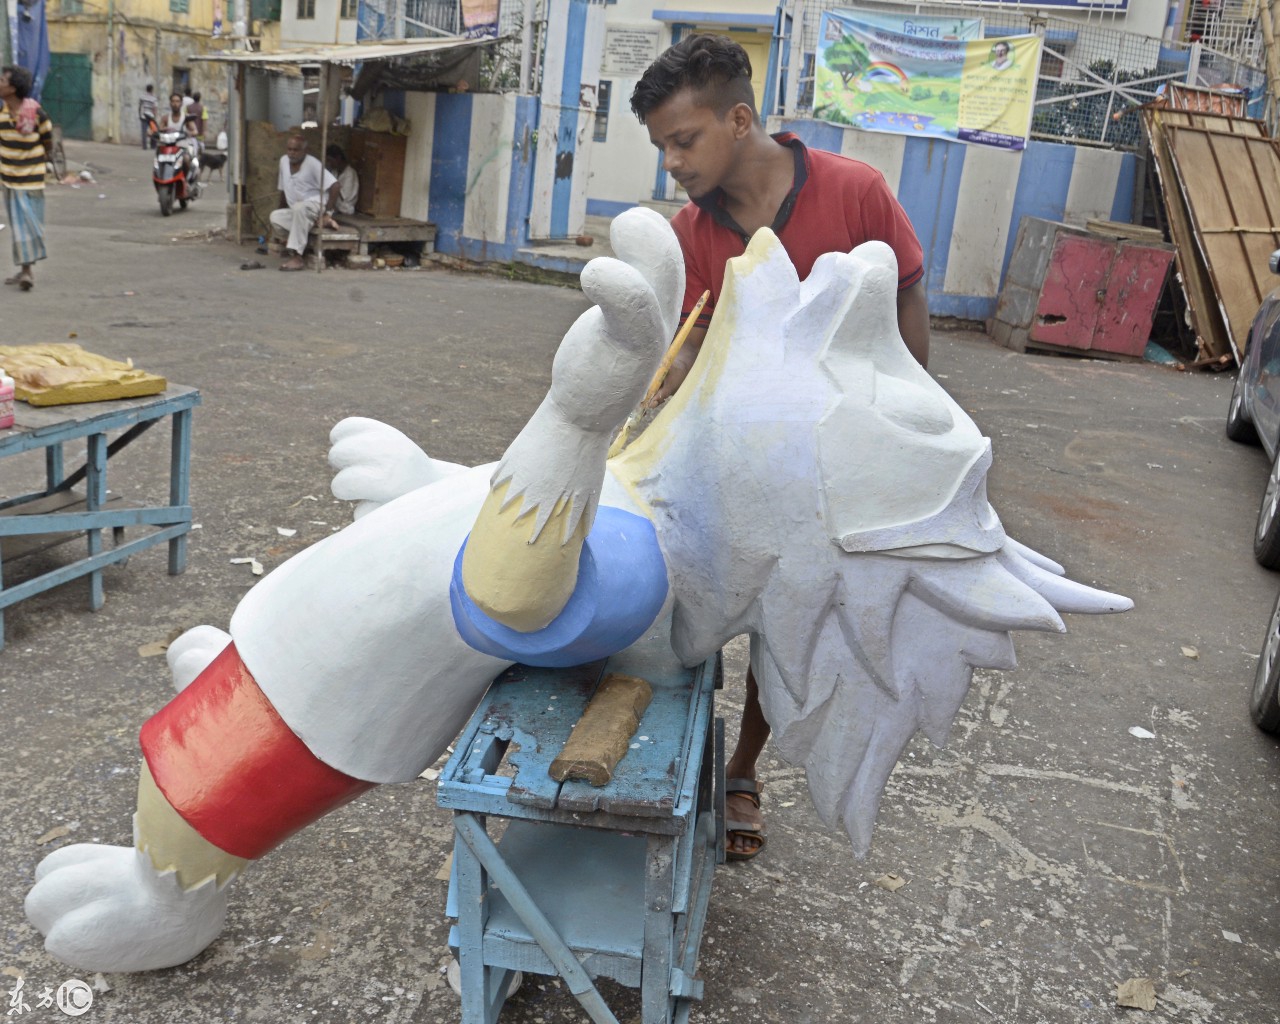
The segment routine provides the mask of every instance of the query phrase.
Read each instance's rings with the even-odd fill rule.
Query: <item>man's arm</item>
[[[325,206],[325,214],[331,216],[335,211],[339,196],[340,190],[340,182],[336,180],[328,190]]]
[[[899,331],[908,349],[921,366],[927,368],[928,362],[930,337],[929,332],[930,324],[927,303],[927,294],[923,280],[907,288],[900,290],[897,295],[897,315]]]

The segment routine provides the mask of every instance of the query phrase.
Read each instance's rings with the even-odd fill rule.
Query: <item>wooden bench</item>
[[[642,1024],[684,1024],[703,989],[696,966],[715,867],[723,858],[723,731],[714,711],[714,689],[720,676],[718,655],[693,669],[684,669],[671,651],[669,618],[652,628],[648,637],[606,661],[563,670],[514,666],[497,679],[463,731],[439,780],[438,804],[454,811],[455,841],[446,913],[457,920],[448,940],[458,955],[463,1024],[495,1024],[518,971],[560,976],[596,1024],[617,1023],[593,981],[602,976],[641,990]],[[608,672],[644,678],[653,692],[628,750],[605,786],[552,778],[550,767]],[[506,823],[499,840],[489,835],[489,826],[501,818]]]
[[[335,215],[334,219],[339,225],[338,229],[326,229],[318,225],[311,233],[311,248],[317,252],[342,251],[354,254],[355,262],[366,263],[371,259],[370,247],[380,244],[408,242],[422,242],[424,254],[433,252],[437,229],[433,223],[398,217],[377,217],[357,213]]]

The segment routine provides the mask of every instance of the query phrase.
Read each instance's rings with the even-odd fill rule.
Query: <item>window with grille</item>
[[[297,5],[297,20],[315,20],[316,0],[298,0]]]
[[[169,8],[172,13],[179,13],[184,14],[189,13],[189,0],[169,0]]]
[[[358,15],[359,0],[341,0],[340,13],[340,18],[347,20],[356,19]]]
[[[598,83],[597,103],[594,120],[593,142],[605,142],[607,138],[607,131],[610,108],[612,81],[602,80]]]

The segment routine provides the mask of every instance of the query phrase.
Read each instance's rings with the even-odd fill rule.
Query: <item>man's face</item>
[[[5,72],[0,74],[0,99],[8,99],[14,92],[13,88],[9,80],[9,74]]]
[[[696,200],[723,184],[732,168],[736,152],[734,123],[730,112],[720,119],[711,107],[703,105],[694,91],[685,89],[674,94],[646,116],[646,123],[651,141],[663,155],[663,168]]]
[[[170,98],[170,108],[172,113],[177,114],[181,113],[182,97],[178,94],[173,94]]]
[[[1006,59],[1009,53],[1009,47],[1004,44],[997,44],[995,51],[997,61],[1002,61]]]
[[[306,145],[305,141],[296,138],[292,138],[287,142],[286,151],[290,165],[296,168],[300,166],[306,153]]]

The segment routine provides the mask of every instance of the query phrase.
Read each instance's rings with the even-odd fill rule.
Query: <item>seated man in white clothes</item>
[[[283,271],[298,271],[304,268],[303,256],[310,232],[320,218],[332,212],[338,199],[339,184],[335,176],[325,169],[317,158],[306,154],[307,142],[300,134],[294,134],[288,139],[285,155],[280,158],[279,175],[280,205],[270,216],[272,227],[288,234],[286,258],[279,268]]]
[[[335,212],[341,214],[351,214],[355,212],[359,189],[358,175],[347,159],[345,152],[339,145],[329,144],[326,150],[326,168],[337,177],[338,185],[338,198],[334,208]],[[324,226],[331,229],[337,229],[339,225],[333,217],[326,216]]]

